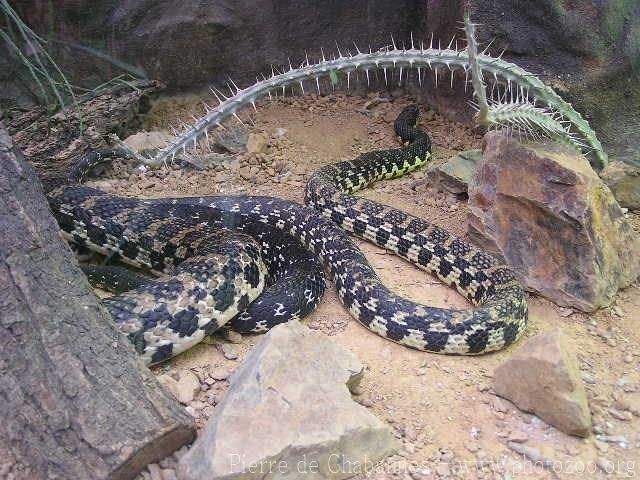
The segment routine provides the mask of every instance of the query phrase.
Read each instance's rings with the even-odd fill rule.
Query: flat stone
[[[640,209],[640,167],[620,161],[615,161],[610,163],[600,172],[600,176],[610,189],[620,206],[634,210]]]
[[[493,389],[495,393],[511,401],[521,410],[533,413],[560,430],[568,434],[585,437],[589,435],[591,428],[591,417],[583,384],[581,380],[575,353],[559,330],[553,330],[536,336],[527,341],[522,347],[505,362],[496,368],[493,377]]]
[[[478,150],[463,151],[446,162],[434,168],[434,176],[440,187],[454,194],[460,194],[467,193],[469,181],[471,180],[478,164],[482,158],[482,151]]]
[[[640,274],[640,237],[634,231],[611,192],[591,167],[585,157],[563,149],[556,145],[524,145],[497,132],[486,134],[483,157],[469,185],[469,231],[472,242],[504,258],[528,289],[538,293],[560,305],[588,312],[610,304],[618,290],[631,284]]]
[[[205,428],[190,450],[179,462],[178,478],[182,480],[282,479],[286,478],[339,479],[353,476],[355,465],[373,465],[393,452],[399,446],[390,428],[353,400],[349,388],[359,382],[363,372],[363,366],[356,356],[330,341],[325,335],[308,329],[295,320],[278,326],[267,333],[240,367],[230,376],[230,386],[224,399],[215,409]]]

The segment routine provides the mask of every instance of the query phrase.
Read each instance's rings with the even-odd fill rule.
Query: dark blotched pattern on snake
[[[526,295],[510,269],[490,256],[427,221],[372,201],[351,194],[377,180],[396,178],[425,164],[430,157],[431,139],[414,126],[419,112],[415,106],[404,109],[394,124],[397,133],[408,145],[398,149],[366,153],[354,160],[326,166],[313,175],[306,188],[306,205],[271,197],[247,196],[218,196],[147,200],[125,199],[80,185],[63,186],[49,194],[51,208],[68,240],[156,273],[160,278],[127,280],[133,289],[103,301],[122,331],[127,333],[147,362],[159,362],[188,348],[227,322],[240,331],[263,331],[280,322],[303,317],[317,306],[324,290],[323,266],[333,276],[341,300],[355,318],[379,335],[414,348],[440,353],[477,354],[499,349],[517,340],[527,325]],[[475,308],[462,310],[428,307],[398,296],[386,288],[345,230],[395,253],[436,276],[469,299]],[[121,151],[89,154],[76,165],[71,178],[78,181],[91,166],[121,155]],[[100,277],[98,268],[89,274]]]

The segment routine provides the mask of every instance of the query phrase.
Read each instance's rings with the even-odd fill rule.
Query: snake
[[[48,193],[49,204],[67,240],[155,274],[155,278],[139,278],[129,283],[124,292],[102,300],[121,332],[126,333],[147,364],[159,363],[187,349],[226,324],[242,332],[263,332],[280,323],[305,316],[316,308],[325,290],[325,272],[334,280],[340,301],[354,318],[377,335],[412,348],[442,354],[475,355],[501,349],[519,340],[526,328],[528,317],[526,295],[514,272],[501,261],[427,220],[353,194],[379,180],[397,178],[423,166],[431,161],[431,140],[427,133],[416,127],[420,110],[414,104],[401,111],[393,125],[403,144],[400,148],[367,152],[357,158],[324,166],[311,175],[305,190],[305,204],[268,196],[236,195],[143,199],[123,198],[81,184],[82,177],[97,164],[130,156],[124,151],[91,152],[74,165],[68,183]],[[460,293],[473,305],[469,309],[434,308],[403,297],[386,287],[350,234],[382,247],[426,271]],[[89,274],[99,277],[103,276],[99,268]]]

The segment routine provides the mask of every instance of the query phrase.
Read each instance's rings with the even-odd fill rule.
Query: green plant
[[[39,101],[52,110],[66,107],[65,99],[70,99],[72,103],[77,104],[74,90],[67,78],[44,46],[46,42],[25,24],[20,17],[10,5],[7,0],[0,0],[0,10],[5,18],[5,24],[0,30],[0,37],[4,42],[9,52],[13,53],[19,62],[26,67],[37,88]]]

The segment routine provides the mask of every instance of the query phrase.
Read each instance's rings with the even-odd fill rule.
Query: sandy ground
[[[525,338],[559,327],[576,347],[597,433],[621,437],[613,442],[570,437],[491,394],[491,371],[521,345],[480,357],[449,357],[410,350],[371,333],[347,314],[330,283],[320,307],[305,322],[310,328],[322,330],[336,342],[355,352],[368,368],[356,399],[393,427],[403,446],[401,452],[362,476],[379,479],[480,478],[542,479],[553,478],[632,478],[640,475],[640,419],[627,410],[640,410],[640,331],[637,326],[640,308],[640,288],[637,284],[617,294],[614,305],[589,315],[559,307],[542,298],[530,295],[530,324]],[[264,194],[302,201],[307,176],[321,165],[353,157],[359,153],[397,145],[392,129],[393,118],[410,99],[400,97],[372,105],[373,94],[366,98],[338,95],[280,100],[260,107],[251,117],[256,125],[249,130],[268,139],[263,153],[242,155],[239,161],[230,161],[203,171],[167,169],[141,174],[125,169],[97,185],[120,194],[150,197],[239,193]],[[377,184],[362,194],[435,222],[460,236],[466,233],[466,201],[436,190],[426,168],[391,182]],[[409,298],[436,306],[461,308],[468,304],[463,298],[422,271],[368,243],[358,242],[387,285]],[[183,369],[191,369],[202,378],[208,369],[233,371],[261,337],[247,335],[231,344],[202,344],[154,371],[178,376]],[[421,124],[432,135],[435,163],[444,161],[457,151],[481,147],[481,138],[466,127],[447,121],[423,106]],[[147,130],[164,130],[179,117],[187,119],[198,110],[198,98],[173,96],[156,103],[147,121]],[[201,428],[227,387],[226,381],[209,381],[189,407]],[[509,439],[554,462],[545,468],[508,448]],[[169,469],[175,464],[171,459],[160,464]],[[630,214],[635,225],[640,224],[640,217]]]

